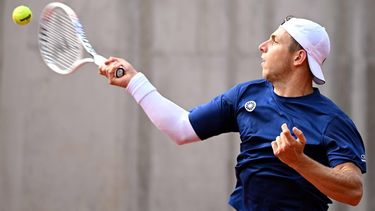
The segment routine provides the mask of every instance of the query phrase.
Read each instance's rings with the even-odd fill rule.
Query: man
[[[320,94],[319,90],[313,87],[313,81],[317,84],[325,84],[325,79],[321,68],[330,51],[330,43],[328,35],[324,28],[311,20],[289,17],[266,41],[260,44],[262,72],[264,79],[239,84],[205,104],[197,107],[188,112],[159,94],[143,74],[138,72],[125,60],[112,57],[98,70],[108,78],[110,84],[125,87],[141,106],[154,124],[180,145],[195,142],[226,132],[239,132],[241,140],[241,148],[236,169],[237,182],[236,187],[228,201],[236,210],[327,210],[332,199],[351,205],[356,205],[360,202],[363,192],[362,173],[366,173],[365,152],[363,142],[353,122],[332,101]],[[113,77],[116,69],[121,67],[125,69],[126,75],[120,78]]]

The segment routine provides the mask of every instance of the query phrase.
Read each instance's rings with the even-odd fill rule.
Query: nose
[[[258,48],[262,53],[266,52],[267,50],[267,41],[265,41],[259,45]]]

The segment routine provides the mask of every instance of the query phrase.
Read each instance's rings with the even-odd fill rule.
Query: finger
[[[283,123],[281,126],[282,131],[285,132],[290,132],[290,131],[286,123]]]
[[[115,73],[114,68],[112,65],[107,71],[107,75],[108,79],[110,79],[114,78],[114,71]]]
[[[281,137],[286,139],[286,141],[291,142],[295,140],[293,136],[292,136],[288,127],[286,123],[283,123],[281,127],[282,131],[280,134]]]
[[[123,68],[122,64],[118,61],[114,61],[109,67],[107,74],[108,82],[109,84],[114,85],[114,84],[118,85],[119,83],[119,78],[116,77],[116,73],[119,68]]]
[[[302,131],[296,127],[293,127],[293,132],[297,137],[299,142],[300,141],[304,146],[306,143],[306,139]]]
[[[108,70],[107,74],[108,82],[108,83],[112,85],[113,84],[114,84],[116,80],[115,76],[115,72],[113,66]]]
[[[275,140],[277,144],[278,148],[278,151],[281,152],[288,148],[289,145],[290,147],[290,144],[288,140],[285,136],[286,135],[281,134],[280,136],[277,136],[276,140]]]
[[[112,77],[117,78],[117,72],[119,68],[120,70],[120,68],[124,70],[126,73],[126,68],[121,64],[123,63],[118,62],[114,62],[111,70],[111,77],[114,76]]]
[[[275,139],[275,140],[278,144],[279,146],[282,141],[280,137],[281,136],[277,136]]]
[[[107,76],[113,78],[111,77],[115,77],[114,76],[115,69],[116,71],[121,64],[116,60],[114,61],[108,65],[106,66],[106,70]]]
[[[278,153],[278,146],[277,141],[272,141],[271,144],[273,151],[273,152],[276,156]]]

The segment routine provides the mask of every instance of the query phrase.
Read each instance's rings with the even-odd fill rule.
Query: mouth
[[[265,59],[261,58],[261,64],[263,65],[265,63]]]

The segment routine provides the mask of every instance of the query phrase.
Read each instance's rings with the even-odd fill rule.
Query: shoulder
[[[240,83],[235,86],[242,87],[267,87],[272,86],[271,83],[264,79],[259,79],[257,80],[253,80],[245,82]]]
[[[331,115],[333,118],[337,118],[350,119],[347,115],[337,104],[327,97],[325,95],[321,94],[320,95],[319,106],[321,106],[324,111]]]
[[[255,80],[239,83],[231,88],[223,94],[221,95],[224,99],[232,101],[236,101],[245,96],[254,95],[256,92],[259,96],[259,94],[263,93],[271,87],[273,87],[271,83],[263,79],[259,79],[261,80]]]
[[[272,85],[272,84],[266,80],[262,79],[258,79],[260,80],[254,80],[241,83],[238,84],[231,89],[239,90],[238,91],[239,93],[243,93],[250,90],[254,90],[267,89],[273,86]]]
[[[345,130],[356,133],[358,133],[355,124],[351,118],[335,103],[332,100],[325,96],[321,94],[319,105],[322,112],[324,112],[328,117],[329,115],[329,120],[327,124],[327,128],[325,129],[329,129],[332,131],[340,131],[345,128]]]

